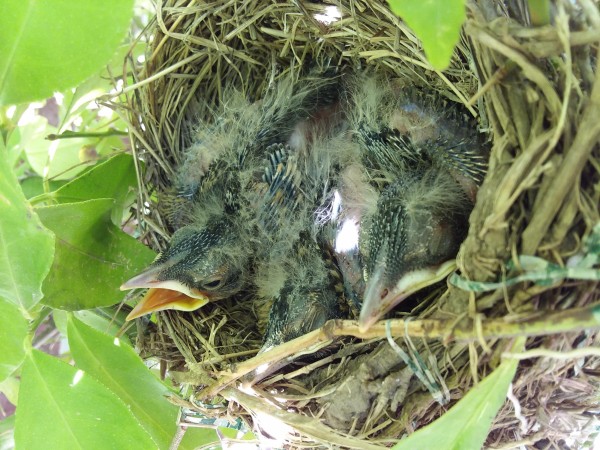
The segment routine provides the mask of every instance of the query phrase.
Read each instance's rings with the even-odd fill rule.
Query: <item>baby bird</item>
[[[342,197],[372,199],[361,208],[353,208],[360,221],[359,251],[364,261],[364,292],[358,327],[364,332],[381,317],[409,295],[447,275],[450,268],[448,261],[454,258],[467,231],[468,216],[473,206],[477,189],[486,171],[486,146],[477,132],[476,123],[459,113],[457,108],[448,105],[438,98],[429,98],[414,91],[408,92],[390,81],[372,77],[367,79],[359,76],[350,81],[345,103],[350,128],[361,149],[363,169],[362,180],[346,183],[354,186],[354,191],[342,190]]]
[[[232,223],[215,221],[204,226],[189,225],[182,228],[173,235],[169,248],[158,256],[149,268],[122,285],[120,289],[149,288],[145,296],[128,315],[127,321],[150,312],[171,309],[190,311],[200,308],[210,301],[214,301],[226,298],[240,291],[247,276],[243,252],[239,252],[239,246],[230,233],[234,230]]]
[[[329,167],[323,159],[312,154],[312,142],[336,127],[337,79],[333,76],[309,76],[294,84],[288,79],[270,89],[262,101],[251,104],[239,94],[231,92],[223,109],[224,113],[210,126],[200,126],[194,144],[187,152],[186,159],[180,168],[170,202],[169,223],[176,229],[168,249],[159,255],[149,268],[122,285],[120,289],[149,288],[147,294],[129,315],[128,319],[164,309],[194,310],[209,302],[229,297],[245,289],[253,289],[255,269],[269,259],[275,242],[280,252],[290,251],[301,231],[310,228],[308,221],[313,204],[322,193],[321,180],[326,178]],[[306,176],[309,167],[311,176]]]

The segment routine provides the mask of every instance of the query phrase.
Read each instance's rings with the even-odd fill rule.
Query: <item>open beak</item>
[[[210,300],[205,294],[174,280],[160,281],[156,278],[163,268],[159,266],[150,268],[129,280],[121,285],[120,290],[125,290],[137,288],[148,288],[148,291],[142,299],[129,314],[126,319],[128,321],[152,312],[170,309],[185,311],[193,311],[203,306]]]
[[[455,260],[451,260],[444,263],[439,266],[420,269],[408,272],[402,276],[395,286],[389,287],[385,286],[384,278],[384,268],[382,267],[375,270],[368,280],[365,292],[365,297],[361,309],[359,320],[359,330],[361,333],[366,331],[384,315],[403,300],[418,291],[426,287],[436,283],[445,278],[456,269],[456,265]]]

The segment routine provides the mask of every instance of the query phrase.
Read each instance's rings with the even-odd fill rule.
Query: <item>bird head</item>
[[[196,310],[207,303],[229,297],[240,291],[245,281],[246,255],[241,251],[242,247],[232,231],[230,225],[225,222],[220,222],[202,227],[198,227],[191,225],[183,227],[174,234],[167,250],[161,253],[153,263],[144,271],[123,284],[121,290],[137,288],[149,288],[148,292],[128,316],[128,320],[156,311],[171,309],[186,311]]]
[[[392,185],[381,194],[375,215],[371,217],[367,229],[367,261],[365,269],[366,285],[359,321],[360,330],[365,331],[387,312],[413,293],[444,278],[454,269],[453,260],[466,233],[469,205],[458,185],[452,180],[438,173],[428,173],[424,175],[408,175]]]

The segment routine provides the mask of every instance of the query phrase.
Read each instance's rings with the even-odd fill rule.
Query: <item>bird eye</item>
[[[219,287],[222,283],[222,279],[218,278],[214,278],[214,279],[207,281],[204,283],[203,284],[204,287],[210,289],[215,289]]]

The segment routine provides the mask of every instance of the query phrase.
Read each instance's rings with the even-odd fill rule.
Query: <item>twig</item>
[[[68,130],[63,132],[59,134],[50,134],[45,137],[46,140],[54,141],[59,139],[80,138],[102,138],[114,136],[128,136],[130,133],[120,130],[112,129],[107,131],[101,132],[75,132]]]
[[[542,313],[533,318],[517,322],[508,322],[506,318],[482,321],[479,329],[466,319],[461,321],[428,319],[420,320],[408,320],[398,319],[379,322],[364,333],[360,333],[357,321],[343,320],[330,320],[321,328],[283,344],[237,365],[232,373],[224,373],[212,384],[198,394],[198,398],[206,398],[214,396],[231,383],[255,370],[262,371],[286,358],[288,363],[300,354],[304,355],[312,348],[322,349],[324,343],[332,343],[334,338],[342,336],[352,336],[365,339],[386,337],[386,329],[388,325],[392,335],[416,338],[441,339],[446,343],[451,341],[466,342],[478,342],[481,337],[488,339],[510,338],[520,336],[539,336],[580,331],[586,329],[600,329],[600,304],[595,304],[588,307]]]
[[[586,347],[564,352],[541,348],[533,349],[525,352],[517,353],[506,352],[502,354],[503,358],[519,359],[520,360],[541,357],[546,357],[564,360],[581,358],[591,356],[600,356],[600,348],[596,347]]]

